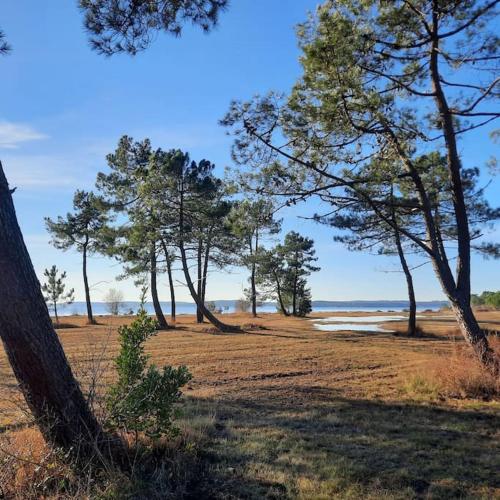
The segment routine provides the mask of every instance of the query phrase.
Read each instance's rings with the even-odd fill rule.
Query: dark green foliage
[[[120,352],[115,362],[119,380],[111,388],[108,395],[107,404],[110,416],[107,424],[110,429],[136,433],[142,433],[152,438],[157,438],[163,435],[171,435],[177,432],[172,423],[175,405],[180,400],[181,394],[180,388],[192,378],[186,366],[175,368],[166,365],[161,371],[154,365],[148,365],[149,355],[145,354],[144,343],[156,333],[158,325],[155,320],[147,316],[143,308],[130,326],[123,326],[119,328],[120,345]]]
[[[210,31],[217,23],[219,12],[225,8],[228,0],[104,0],[80,0],[79,5],[85,15],[84,23],[87,30],[90,34],[91,47],[102,54],[109,55],[121,52],[126,52],[133,55],[147,48],[155,37],[156,32],[161,31],[180,37],[183,24],[189,22],[200,27],[206,32]]]
[[[305,280],[301,280],[298,287],[297,294],[298,295],[297,300],[297,308],[296,315],[300,317],[304,317],[308,315],[312,310],[312,301],[311,292],[310,288],[307,288]]]
[[[311,311],[311,302],[310,291],[306,286],[306,278],[313,272],[321,270],[312,264],[316,260],[313,240],[292,231],[285,236],[284,244],[279,244],[268,250],[263,249],[259,252],[257,260],[257,283],[263,291],[263,296],[276,299],[278,303],[278,308],[284,315],[304,316]]]
[[[66,286],[64,282],[66,278],[66,272],[62,272],[59,276],[57,266],[53,265],[50,269],[45,269],[44,274],[47,280],[41,287],[46,302],[51,306],[54,311],[57,325],[59,321],[57,305],[59,303],[71,304],[74,300],[74,290],[73,288],[66,292]]]
[[[7,41],[6,42],[5,34],[0,28],[0,55],[4,55],[10,52],[11,48]]]
[[[56,248],[64,250],[74,247],[81,253],[86,248],[90,253],[99,252],[103,252],[107,246],[107,230],[110,219],[109,210],[109,205],[100,197],[91,192],[87,192],[82,190],[77,190],[74,195],[73,202],[73,213],[68,213],[65,218],[60,216],[55,221],[47,217],[45,220],[47,229],[52,236],[52,243]]]

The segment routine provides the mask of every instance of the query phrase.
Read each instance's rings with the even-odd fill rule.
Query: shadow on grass
[[[195,494],[207,498],[379,498],[422,498],[493,497],[500,483],[497,473],[500,468],[500,448],[494,436],[500,425],[500,417],[489,411],[456,410],[411,403],[389,403],[380,401],[347,399],[335,394],[331,389],[320,387],[296,388],[294,399],[286,399],[269,387],[267,400],[236,399],[218,404],[216,421],[204,459],[206,464],[204,475],[195,486]],[[196,400],[197,409],[214,408],[214,402]]]

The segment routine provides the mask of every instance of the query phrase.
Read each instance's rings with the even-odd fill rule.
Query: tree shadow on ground
[[[205,498],[342,498],[346,497],[433,498],[493,497],[500,485],[497,473],[500,468],[500,448],[494,436],[500,426],[500,416],[490,411],[459,410],[413,403],[392,403],[374,400],[348,399],[337,394],[329,388],[315,386],[296,388],[294,398],[283,398],[277,389],[268,388],[269,399],[263,400],[234,399],[218,403],[216,421],[204,459],[207,463],[206,472],[193,491]],[[214,402],[197,400],[197,407],[203,411],[204,405],[213,409]]]

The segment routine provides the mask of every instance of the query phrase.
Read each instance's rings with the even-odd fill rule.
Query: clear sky
[[[13,48],[11,55],[0,59],[0,157],[11,185],[18,188],[14,197],[20,223],[38,275],[53,264],[66,271],[77,300],[84,299],[79,255],[71,251],[65,253],[51,248],[42,217],[63,215],[70,209],[74,189],[91,189],[97,172],[106,169],[105,155],[114,149],[120,136],[127,133],[137,139],[149,137],[155,147],[185,149],[195,160],[207,158],[216,163],[221,175],[225,166],[230,164],[230,140],[218,123],[232,99],[245,99],[272,89],[287,91],[301,72],[294,28],[318,2],[307,0],[233,0],[228,11],[221,16],[220,25],[210,36],[188,27],[180,39],[160,35],[150,49],[133,58],[123,55],[106,58],[90,51],[82,25],[82,17],[76,6],[76,0],[4,0],[0,6],[0,24]],[[285,231],[294,229],[315,239],[321,270],[310,279],[314,299],[337,300],[372,299],[401,299],[406,297],[405,282],[395,259],[348,251],[332,239],[332,230],[301,218],[312,214],[316,208],[306,204],[283,213]],[[97,257],[90,260],[89,274],[93,289],[93,300],[101,300],[110,287],[121,289],[128,300],[137,300],[139,294],[131,282],[116,282],[115,277],[121,270],[113,260]],[[244,269],[233,269],[230,274],[211,273],[207,294],[209,299],[230,299],[240,297],[248,276]],[[460,144],[466,165],[482,166],[495,150],[482,129]],[[473,260],[473,292],[500,288],[500,265],[476,256]],[[443,295],[430,266],[426,265],[415,271],[417,300],[443,299]],[[487,191],[492,202],[500,200],[500,184],[497,178]],[[168,300],[167,280],[162,276],[160,290],[161,299]],[[179,284],[178,300],[190,300],[188,290]]]

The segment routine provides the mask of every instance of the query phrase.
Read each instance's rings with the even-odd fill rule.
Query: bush
[[[118,374],[118,380],[115,385],[111,387],[107,399],[107,406],[109,413],[107,427],[112,430],[121,430],[126,432],[143,433],[150,438],[158,438],[163,435],[173,435],[178,432],[172,423],[174,408],[181,396],[180,388],[191,379],[191,375],[185,366],[174,368],[166,365],[161,371],[154,365],[147,366],[149,357],[144,351],[144,343],[157,332],[157,322],[148,316],[143,309],[138,314],[137,319],[129,326],[123,326],[119,328],[120,352],[115,362]]]

